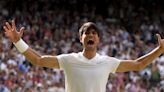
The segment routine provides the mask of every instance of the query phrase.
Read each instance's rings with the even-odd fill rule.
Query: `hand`
[[[158,39],[159,47],[163,52],[164,54],[164,38],[163,40],[159,34],[156,34],[156,35]]]
[[[12,20],[12,24],[10,26],[9,22],[6,22],[4,27],[3,25],[3,29],[5,30],[5,35],[14,43],[16,43],[18,40],[19,42],[19,40],[23,34],[24,28],[25,27],[21,27],[20,31],[18,32],[16,29],[15,22],[16,21]]]

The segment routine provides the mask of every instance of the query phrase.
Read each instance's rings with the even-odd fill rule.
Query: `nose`
[[[96,33],[95,31],[94,31],[92,31],[88,34],[92,36],[97,34]]]
[[[95,33],[91,32],[90,31],[89,36],[93,36],[94,34]]]

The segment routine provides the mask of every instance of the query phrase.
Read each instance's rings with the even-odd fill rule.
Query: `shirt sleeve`
[[[109,63],[109,68],[111,73],[115,73],[121,61],[121,60],[111,57],[107,57],[109,58],[106,60],[110,60],[108,61]]]
[[[62,55],[58,55],[57,58],[59,65],[59,69],[63,70],[65,66],[66,61],[66,57],[69,55],[65,54],[60,54]]]

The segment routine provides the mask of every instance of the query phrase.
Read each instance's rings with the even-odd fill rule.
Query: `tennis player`
[[[33,65],[42,66],[40,67],[56,68],[61,69],[64,71],[65,75],[65,82],[66,92],[106,92],[106,86],[108,79],[109,73],[122,72],[135,71],[139,71],[143,69],[148,65],[155,59],[164,53],[164,39],[161,39],[160,35],[158,34],[157,33],[158,43],[159,45],[153,50],[145,55],[138,58],[134,60],[120,60],[113,57],[101,55],[97,53],[97,45],[99,44],[100,40],[100,31],[97,27],[93,22],[88,22],[83,24],[79,30],[80,38],[80,42],[82,43],[83,49],[81,52],[77,53],[73,53],[57,55],[58,56],[46,55],[41,55],[31,48],[29,46],[21,37],[22,37],[24,29],[24,27],[22,27],[18,32],[14,21],[14,19],[11,24],[7,21],[3,27],[5,31],[5,35],[11,40],[20,53],[22,53]]]

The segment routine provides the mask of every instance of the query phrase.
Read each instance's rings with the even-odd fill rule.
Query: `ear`
[[[98,45],[100,42],[100,37],[98,37]]]
[[[82,43],[82,36],[78,37],[80,38],[80,42]]]

